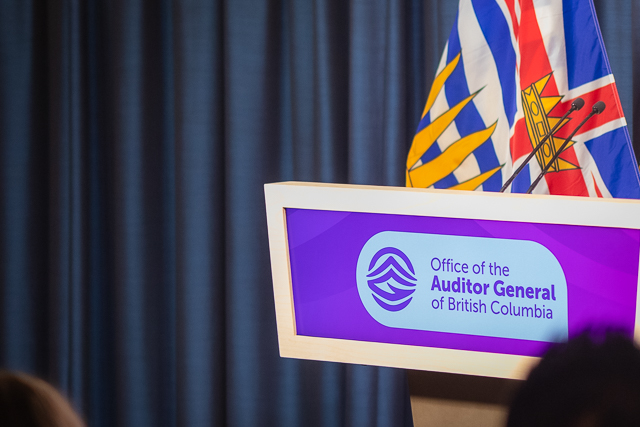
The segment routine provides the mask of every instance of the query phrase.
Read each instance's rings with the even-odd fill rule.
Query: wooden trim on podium
[[[265,185],[265,192],[270,251],[280,355],[287,357],[393,367],[523,380],[538,358],[512,355],[436,348],[301,336],[296,334],[288,249],[285,209],[290,208],[457,218],[640,229],[640,201],[635,200],[512,194],[407,188],[289,182]],[[640,315],[640,293],[638,297],[635,332],[640,340],[638,321]]]

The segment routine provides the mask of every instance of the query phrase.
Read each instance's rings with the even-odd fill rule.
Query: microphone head
[[[571,105],[574,110],[579,110],[584,106],[585,102],[582,98],[579,97],[573,101]]]
[[[605,110],[606,106],[606,105],[603,101],[599,101],[593,106],[592,110],[595,114],[599,114],[603,112]]]

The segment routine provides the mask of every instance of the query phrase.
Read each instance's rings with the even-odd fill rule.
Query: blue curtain
[[[403,162],[425,99],[424,8],[421,2],[351,1],[184,0],[58,1],[15,0],[0,2],[0,327],[0,365],[41,375],[65,391],[92,426],[302,426],[404,426],[412,424],[405,375],[401,370],[282,359],[278,354],[262,184],[287,180],[403,185]]]
[[[280,0],[86,0],[6,0],[0,4],[0,366],[38,374],[63,389],[92,426],[404,426],[412,424],[405,376],[402,370],[283,359],[278,355],[263,197],[263,183],[287,180],[404,185],[403,164],[438,62],[456,13],[457,2],[449,0]],[[640,58],[640,35],[631,25],[640,18],[640,9],[630,0],[596,2],[627,120],[637,122],[634,92],[640,91],[632,64]]]
[[[634,0],[593,0],[611,66],[616,82],[621,102],[637,158],[640,158],[640,138],[633,138],[633,128],[640,129],[640,105],[635,105],[640,99],[640,80],[636,81],[640,75],[640,31],[637,24],[640,17],[640,3]]]

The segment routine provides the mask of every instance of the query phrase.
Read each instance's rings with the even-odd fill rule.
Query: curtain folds
[[[404,373],[400,370],[282,359],[278,355],[264,208],[263,183],[286,180],[402,185],[403,159],[419,115],[425,86],[421,2],[263,1],[43,1],[29,0],[0,3],[0,153],[2,160],[0,204],[0,305],[0,362],[4,367],[32,372],[53,382],[67,393],[92,426],[257,425],[384,426],[412,424]]]
[[[291,180],[404,186],[404,162],[434,73],[457,10],[457,3],[449,0],[311,0],[115,0],[12,0],[0,4],[0,366],[41,375],[65,391],[91,426],[412,426],[406,379],[402,370],[286,359],[278,356],[263,190],[263,183]],[[633,50],[630,1],[607,1],[601,22],[629,123],[633,116]]]

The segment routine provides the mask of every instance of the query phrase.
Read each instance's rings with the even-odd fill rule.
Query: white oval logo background
[[[372,236],[364,246],[359,256],[356,271],[358,292],[365,308],[376,321],[388,327],[551,342],[565,340],[568,334],[567,295],[566,279],[559,262],[549,250],[537,242],[505,239],[385,231]],[[508,286],[521,288],[517,296],[509,296],[506,290]],[[456,281],[466,283],[465,292],[454,292]],[[467,264],[467,274],[461,272],[463,264]],[[434,276],[438,277],[438,286],[434,286]],[[521,291],[532,288],[527,295]],[[434,257],[440,261],[432,263]],[[506,276],[504,267],[509,268]],[[475,265],[477,273],[472,272]]]

